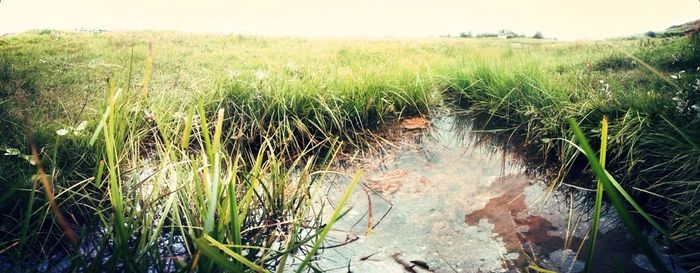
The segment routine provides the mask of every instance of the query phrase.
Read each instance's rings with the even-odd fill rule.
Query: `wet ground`
[[[404,126],[394,148],[386,150],[383,155],[354,160],[347,167],[337,169],[350,174],[359,169],[364,172],[362,187],[357,188],[348,203],[349,211],[335,226],[330,238],[315,261],[319,267],[329,272],[527,272],[528,265],[534,265],[558,272],[582,272],[585,246],[581,247],[587,232],[587,210],[581,206],[581,198],[559,190],[552,190],[542,181],[527,175],[518,160],[483,139],[488,139],[471,130],[468,120],[449,116],[433,120],[431,125]],[[635,251],[634,243],[614,217],[604,216],[593,272],[618,272],[616,268],[629,272],[644,272],[645,259]],[[343,193],[348,179],[338,175],[329,185],[326,202],[333,203]],[[414,125],[421,122],[414,120],[405,124]]]

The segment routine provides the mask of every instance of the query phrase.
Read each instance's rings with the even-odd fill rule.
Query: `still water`
[[[527,272],[528,265],[535,265],[558,272],[582,272],[589,212],[584,204],[585,194],[574,194],[562,187],[554,189],[536,176],[528,175],[520,157],[505,152],[491,141],[486,133],[473,130],[468,119],[450,115],[432,120],[432,124],[421,130],[398,129],[400,136],[382,154],[353,160],[344,167],[338,167],[337,171],[353,174],[357,169],[363,172],[362,184],[356,188],[346,206],[350,210],[335,226],[315,262],[318,267],[330,272]],[[621,268],[626,272],[646,272],[646,259],[637,251],[634,243],[614,216],[613,210],[603,216],[594,272],[618,272],[615,268]],[[325,198],[321,202],[330,206],[338,200],[347,186],[348,177],[334,176],[327,185]]]

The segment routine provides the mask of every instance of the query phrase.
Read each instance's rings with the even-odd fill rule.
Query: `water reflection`
[[[364,171],[364,187],[356,190],[348,204],[353,208],[336,225],[324,249],[315,262],[319,267],[332,272],[425,272],[429,270],[436,272],[519,272],[530,264],[535,264],[561,272],[577,272],[581,270],[583,253],[580,249],[588,227],[588,211],[580,209],[581,198],[553,189],[527,171],[523,157],[500,148],[503,140],[492,133],[473,130],[471,119],[458,115],[447,115],[432,120],[432,126],[421,134],[403,130],[395,148],[386,150],[381,156],[358,159],[341,171],[351,173],[358,168]],[[616,266],[631,272],[645,272],[633,263],[634,245],[614,217],[604,217],[595,272],[615,272]],[[337,200],[347,182],[345,176],[336,176],[329,184],[327,200]]]

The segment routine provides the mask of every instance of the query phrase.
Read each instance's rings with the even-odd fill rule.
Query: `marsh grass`
[[[91,134],[83,134],[72,128],[64,141],[64,132],[59,132],[50,154],[51,175],[39,174],[48,199],[45,203],[34,193],[40,189],[34,181],[20,220],[19,240],[3,240],[3,252],[9,252],[15,262],[3,265],[20,271],[77,270],[90,272],[113,271],[143,272],[152,271],[183,271],[216,272],[224,270],[261,272],[276,268],[279,262],[291,259],[314,238],[321,242],[324,235],[314,232],[299,232],[301,228],[315,230],[323,224],[310,204],[314,189],[323,175],[324,166],[332,161],[339,144],[333,137],[294,147],[293,153],[282,154],[277,140],[289,141],[289,135],[279,139],[278,132],[289,131],[286,124],[274,124],[268,136],[262,134],[255,150],[242,148],[231,139],[223,137],[226,111],[222,108],[214,112],[213,121],[205,103],[200,100],[198,106],[190,108],[186,117],[172,118],[154,111],[149,98],[146,78],[140,92],[131,88],[129,84],[118,86],[115,80],[111,80],[101,112],[89,126]],[[64,187],[73,175],[62,175],[58,156],[71,140],[75,138],[90,156],[95,158],[93,175]],[[64,200],[59,207],[71,212],[73,226],[68,227],[53,199],[53,186],[59,191],[56,196]],[[61,234],[75,240],[73,228],[80,226],[81,242],[63,241]],[[39,249],[46,252],[35,257],[46,257],[33,260],[29,254]],[[52,216],[57,219],[64,231],[54,230]],[[16,232],[3,225],[4,236],[13,236]],[[319,146],[325,147],[326,153],[307,153]],[[57,236],[55,245],[46,245],[49,237]],[[309,267],[308,257],[299,270]],[[51,204],[53,214],[43,208]],[[150,67],[146,66],[146,75],[150,74]],[[11,206],[9,202],[3,202],[3,206]]]
[[[554,180],[582,178],[580,171],[591,162],[581,159],[578,149],[572,149],[565,140],[570,140],[566,119],[573,117],[578,120],[586,137],[593,140],[594,145],[602,144],[594,136],[600,133],[597,123],[606,115],[610,118],[610,133],[608,143],[607,169],[611,175],[622,178],[619,185],[628,192],[629,200],[634,200],[661,217],[663,223],[669,230],[666,239],[683,254],[682,263],[693,272],[697,270],[697,252],[680,246],[698,245],[698,240],[684,235],[697,234],[697,220],[694,216],[700,211],[696,201],[697,162],[698,120],[692,105],[697,105],[697,90],[692,83],[698,80],[697,68],[684,61],[697,58],[697,36],[673,40],[655,41],[655,45],[639,49],[629,49],[622,43],[607,43],[608,56],[602,56],[589,63],[579,63],[576,71],[562,68],[572,66],[563,59],[557,65],[541,60],[496,60],[489,63],[481,63],[455,71],[451,79],[451,90],[455,90],[458,99],[474,113],[488,113],[491,130],[501,130],[522,140],[528,148],[561,170]],[[609,67],[618,56],[633,56],[623,61],[637,60],[636,66],[601,70],[600,67]],[[585,180],[580,184],[589,189],[596,188]]]
[[[149,112],[144,121],[138,122],[142,112],[121,108],[136,105],[138,110],[148,109],[146,93],[119,96],[123,91],[111,83],[103,117],[95,133],[103,131],[107,173],[108,203],[111,210],[99,214],[109,231],[101,236],[111,242],[98,247],[108,248],[110,254],[106,262],[97,259],[86,265],[92,270],[116,268],[132,272],[142,272],[152,270],[196,270],[201,272],[242,271],[266,272],[277,267],[281,257],[294,256],[316,233],[301,233],[297,229],[318,227],[323,223],[309,210],[313,190],[323,173],[317,164],[330,164],[336,143],[323,143],[317,145],[329,145],[331,153],[318,161],[300,149],[294,157],[279,157],[272,141],[265,139],[255,155],[249,151],[224,149],[227,143],[223,137],[225,113],[224,109],[219,109],[210,121],[203,102],[198,104],[195,117],[191,110],[185,120],[160,120],[157,113]],[[175,240],[180,246],[176,249],[166,247]],[[162,261],[164,257],[176,257],[173,261]],[[145,138],[149,141],[147,146],[142,145]],[[302,263],[300,270],[310,266]]]
[[[697,38],[649,39],[600,43],[568,43],[523,39],[446,39],[327,40],[210,35],[188,35],[164,32],[112,33],[89,35],[53,31],[42,34],[26,33],[0,39],[0,114],[2,158],[0,162],[1,203],[4,220],[0,228],[0,255],[14,261],[12,269],[35,269],[42,263],[90,272],[105,270],[162,271],[272,270],[307,260],[306,251],[321,239],[323,221],[308,203],[333,155],[348,147],[361,148],[374,139],[374,128],[412,114],[429,114],[433,107],[452,102],[489,117],[483,122],[525,144],[527,151],[556,166],[555,180],[580,176],[588,163],[578,150],[560,139],[572,140],[566,118],[574,117],[593,146],[598,145],[598,122],[606,115],[611,121],[606,169],[640,206],[659,216],[659,224],[667,227],[671,240],[686,245],[698,245],[698,188],[700,135],[695,107],[698,103]],[[42,194],[42,185],[32,178],[37,169],[28,162],[30,134],[37,145],[58,206],[82,241],[77,245],[65,241]],[[697,271],[698,253],[682,249],[684,266]],[[658,70],[654,74],[641,61]],[[61,128],[69,133],[58,137]]]
[[[604,192],[612,204],[623,223],[632,235],[642,251],[650,261],[652,265],[657,272],[669,272],[655,251],[649,244],[647,238],[643,235],[639,226],[628,211],[625,202],[627,202],[654,227],[663,234],[668,237],[668,233],[644,210],[639,206],[610,174],[605,169],[607,147],[608,125],[607,118],[603,116],[601,134],[601,146],[599,156],[595,155],[593,150],[588,141],[574,119],[567,119],[579,144],[576,146],[587,158],[598,179],[594,211],[590,233],[589,246],[588,254],[584,271],[589,272],[592,265],[595,261],[592,259],[595,248],[602,206],[602,196]]]

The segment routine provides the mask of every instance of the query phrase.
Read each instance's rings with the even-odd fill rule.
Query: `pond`
[[[468,118],[454,115],[433,119],[431,125],[421,130],[401,129],[398,141],[379,155],[352,160],[347,166],[336,168],[341,172],[352,174],[357,170],[363,170],[362,186],[356,188],[346,206],[350,210],[336,224],[315,262],[318,267],[331,272],[527,272],[528,265],[535,265],[558,272],[579,272],[583,271],[590,212],[583,192],[569,190],[564,187],[553,188],[535,175],[530,175],[519,156],[508,153],[489,140],[488,133],[474,131]],[[606,210],[602,218],[593,272],[617,272],[620,268],[627,272],[647,272],[651,268],[635,246],[634,242],[614,214],[614,210]],[[349,179],[345,176],[333,175],[326,187],[325,204],[332,205],[343,194]]]
[[[327,272],[376,272],[380,273],[403,272],[527,272],[527,267],[533,265],[557,272],[579,272],[583,271],[590,212],[588,193],[564,187],[554,187],[528,168],[523,156],[506,151],[495,140],[492,132],[473,130],[470,117],[454,114],[447,114],[429,121],[420,118],[406,119],[392,129],[378,132],[385,138],[384,144],[371,155],[340,159],[322,185],[323,193],[317,199],[316,208],[324,206],[324,212],[329,213],[346,190],[350,176],[359,170],[363,173],[361,186],[356,188],[346,206],[347,212],[335,225],[313,262],[315,266]],[[601,221],[601,228],[592,272],[654,272],[612,210],[605,209]],[[181,235],[166,235],[159,247],[163,253],[173,253],[172,257],[188,258]],[[53,265],[47,262],[26,264],[27,268],[35,268],[39,271],[62,272],[70,268],[70,256],[57,255]],[[96,258],[100,235],[109,231],[101,230],[86,239],[80,249],[82,255]],[[0,271],[12,269],[11,261],[0,255]],[[674,267],[669,256],[662,256],[673,272],[685,272]],[[173,272],[178,269],[169,257],[165,272]],[[138,175],[144,177],[152,175],[152,168],[144,168]],[[101,253],[104,262],[112,253]],[[659,235],[648,233],[651,241]],[[658,251],[664,250],[660,244],[654,244]]]

